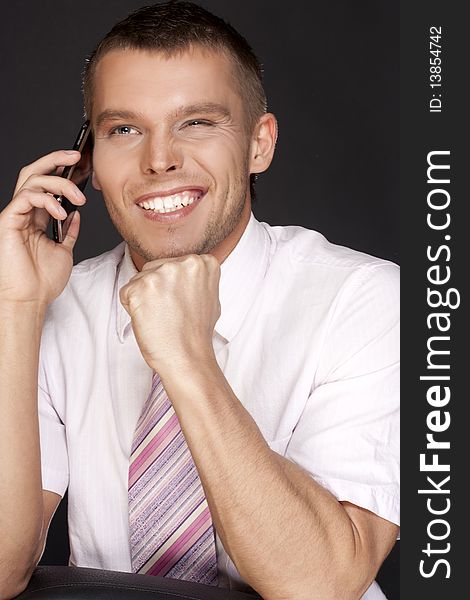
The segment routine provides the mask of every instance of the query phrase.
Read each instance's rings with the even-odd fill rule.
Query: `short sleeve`
[[[327,489],[340,501],[347,501],[369,510],[394,523],[399,524],[399,270],[391,262],[364,267],[348,279],[334,304],[314,384],[304,409],[286,449],[286,456],[309,472],[318,483]]]
[[[38,406],[40,437],[42,484],[42,488],[56,493],[63,497],[68,486],[69,478],[68,456],[66,440],[65,427],[55,409],[52,402],[49,394],[46,389],[46,381],[42,370],[40,367],[40,374],[38,392]]]

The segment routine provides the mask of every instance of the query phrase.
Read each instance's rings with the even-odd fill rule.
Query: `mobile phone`
[[[60,176],[73,181],[82,192],[84,190],[92,170],[92,155],[93,145],[91,131],[90,122],[86,121],[81,127],[78,134],[72,149],[81,152],[81,157],[77,164],[65,167]],[[75,210],[77,210],[77,206],[73,204],[63,195],[54,195],[54,196],[67,213],[67,217],[63,220],[52,218],[52,226],[53,238],[55,242],[62,243],[66,235]]]

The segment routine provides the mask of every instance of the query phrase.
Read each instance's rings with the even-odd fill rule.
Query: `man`
[[[63,194],[79,207],[86,200],[72,183],[56,176],[56,168],[77,163],[78,155],[59,150],[22,169],[12,201],[0,215],[0,314],[5,325],[0,342],[1,430],[1,597],[11,597],[24,588],[42,553],[50,520],[68,487],[71,564],[183,578],[223,587],[256,590],[264,599],[384,598],[373,579],[397,537],[397,268],[390,263],[330,244],[321,235],[298,227],[273,228],[256,221],[251,213],[252,177],[270,166],[277,137],[276,118],[267,111],[258,62],[244,40],[232,28],[194,4],[174,2],[141,9],[110,31],[91,58],[84,79],[85,108],[93,131],[93,185],[101,191],[111,218],[125,241],[112,251],[72,268],[72,252],[81,222],[77,212],[63,244],[55,244],[44,235],[49,216],[61,217],[54,194]]]

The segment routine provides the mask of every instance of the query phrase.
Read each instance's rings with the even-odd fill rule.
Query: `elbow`
[[[6,581],[0,581],[0,600],[11,600],[16,597],[23,592],[26,588],[29,580],[16,581],[12,580]]]
[[[1,575],[0,580],[0,600],[11,600],[23,592],[27,587],[33,571],[34,569],[34,565],[32,565],[28,568],[21,569],[16,565],[12,565],[11,562],[5,562],[0,560],[0,571]]]
[[[1,547],[0,560],[0,600],[11,600],[23,592],[27,587],[33,573],[41,558],[45,545],[45,541],[43,540],[32,546],[23,543],[9,544],[5,544]]]
[[[273,586],[274,578],[270,578],[268,586],[258,586],[257,590],[265,600],[318,600],[360,600],[373,582],[376,574],[365,561],[348,561],[342,560],[332,561],[320,569],[312,567],[299,571],[292,577],[286,577],[277,580],[277,584]]]
[[[376,572],[369,561],[363,556],[348,557],[340,553],[335,556],[330,556],[328,561],[322,561],[322,565],[314,564],[304,555],[298,555],[291,568],[286,570],[274,569],[272,564],[263,569],[244,569],[242,564],[236,565],[242,579],[256,591],[265,600],[316,600],[360,600],[375,579]]]
[[[297,572],[294,577],[282,577],[266,576],[258,578],[257,581],[250,581],[248,577],[243,578],[251,587],[261,595],[264,600],[311,600],[351,600],[360,600],[373,581],[367,575],[359,576],[352,568],[348,569],[347,573],[341,572],[341,568],[335,569],[331,565],[322,577],[317,571],[314,576],[313,572],[305,573]]]
[[[351,557],[349,561],[341,561],[337,566],[335,574],[337,576],[331,578],[331,598],[343,598],[346,600],[360,600],[374,581],[380,566],[372,555],[365,554],[361,556]]]
[[[272,593],[267,595],[263,595],[264,600],[291,600],[294,598],[297,600],[338,600],[339,597],[343,600],[360,600],[374,580],[372,579],[360,578],[350,573],[349,576],[342,576],[338,574],[334,577],[326,577],[322,582],[315,578],[308,578],[303,581],[292,582],[279,588],[276,593]]]
[[[375,574],[371,574],[370,569],[363,569],[359,572],[351,573],[339,580],[335,590],[341,591],[342,595],[332,595],[332,598],[342,597],[349,600],[360,600],[372,584],[375,578]]]

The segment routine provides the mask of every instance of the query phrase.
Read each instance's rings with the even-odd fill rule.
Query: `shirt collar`
[[[131,278],[135,276],[138,272],[132,260],[130,253],[128,244],[124,243],[124,253],[117,269],[117,275],[115,295],[116,307],[116,324],[117,334],[120,341],[122,344],[124,341],[125,335],[130,327],[131,319],[129,315],[123,306],[120,301],[119,293],[122,287],[128,283]]]
[[[250,219],[237,245],[221,265],[221,274],[219,286],[219,297],[221,308],[221,314],[215,326],[215,331],[229,343],[239,330],[245,317],[257,294],[267,269],[270,255],[270,236],[260,222],[259,223],[251,212]],[[124,253],[117,270],[116,307],[116,326],[119,339],[123,344],[126,334],[130,327],[131,319],[119,300],[119,291],[132,277],[138,273],[130,255],[129,247],[126,243]]]

